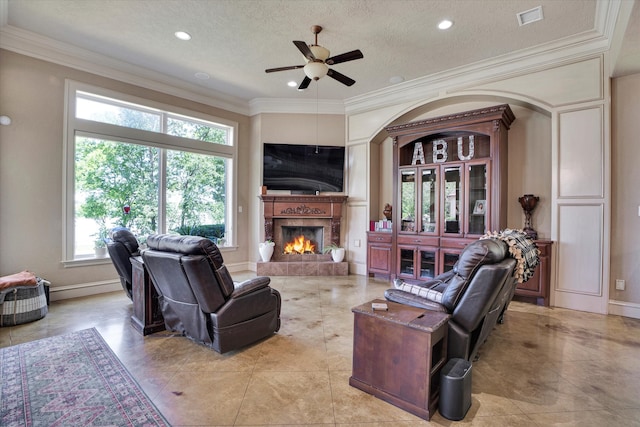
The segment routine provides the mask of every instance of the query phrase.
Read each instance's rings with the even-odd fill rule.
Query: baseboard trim
[[[105,281],[91,282],[79,284],[63,286],[52,286],[50,289],[50,300],[55,301],[87,296],[118,291],[124,292],[121,284],[119,280],[107,280]],[[240,263],[225,264],[230,273],[246,271],[251,271],[255,272],[257,268],[257,262],[238,262]]]
[[[640,319],[640,304],[614,300],[610,300],[608,306],[608,314],[613,315],[618,315],[631,318]]]
[[[124,291],[119,280],[108,280],[106,281],[92,282],[73,285],[61,286],[52,286],[50,289],[50,300],[55,301],[87,296],[118,291],[122,291],[124,296]]]

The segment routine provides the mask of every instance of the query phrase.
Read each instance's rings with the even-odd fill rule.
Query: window
[[[72,82],[67,82],[66,168],[65,217],[65,257],[69,263],[107,257],[104,248],[109,231],[115,227],[128,227],[142,242],[151,233],[171,233],[201,235],[215,240],[219,246],[232,246],[234,242],[234,166],[237,151],[235,141],[237,124],[196,113],[182,110]]]

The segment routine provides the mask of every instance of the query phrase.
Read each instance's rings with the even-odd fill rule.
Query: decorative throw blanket
[[[532,239],[522,230],[510,229],[505,229],[498,232],[489,232],[479,239],[487,239],[491,238],[503,240],[507,243],[510,256],[517,261],[515,275],[519,284],[527,281],[533,276],[536,267],[539,263],[539,250]]]
[[[0,291],[11,287],[20,286],[37,286],[37,279],[34,273],[25,270],[19,273],[14,274],[0,277]]]

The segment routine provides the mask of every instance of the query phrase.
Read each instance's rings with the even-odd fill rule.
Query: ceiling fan
[[[298,48],[305,58],[306,64],[266,69],[265,72],[268,73],[296,69],[303,68],[305,73],[305,77],[297,89],[301,90],[306,89],[312,80],[318,80],[326,75],[348,86],[352,86],[355,82],[354,80],[328,67],[328,66],[354,60],[363,58],[363,53],[359,50],[355,50],[331,57],[329,57],[330,51],[322,46],[318,45],[318,33],[322,32],[322,27],[318,25],[312,25],[311,30],[315,36],[315,43],[312,45],[308,45],[303,41],[293,41],[294,45]]]

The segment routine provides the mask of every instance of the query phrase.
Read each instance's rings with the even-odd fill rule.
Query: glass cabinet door
[[[421,184],[422,188],[421,201],[421,231],[436,233],[437,191],[436,193],[437,178],[436,169],[423,169],[421,172]]]
[[[444,233],[455,234],[460,234],[460,202],[462,195],[461,181],[462,173],[462,166],[445,166],[443,176],[443,194],[442,201],[444,204],[442,210],[444,217]]]
[[[487,216],[487,164],[476,164],[468,166],[468,172],[469,204],[468,209],[469,215],[468,234],[474,234],[481,235],[486,232]]]
[[[400,178],[400,209],[401,231],[414,232],[416,231],[416,200],[417,196],[416,191],[416,170],[402,170]]]
[[[415,248],[405,248],[399,247],[399,271],[398,269],[399,276],[403,277],[415,278],[415,268],[414,270],[415,261],[414,256],[415,252]]]
[[[441,255],[443,259],[442,262],[442,271],[439,273],[443,273],[451,270],[459,258],[459,253],[441,252]]]
[[[425,279],[429,279],[435,277],[436,267],[436,249],[419,249],[419,257],[420,267],[419,278]]]

